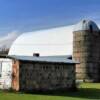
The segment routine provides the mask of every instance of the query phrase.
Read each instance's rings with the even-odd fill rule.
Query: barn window
[[[87,20],[83,20],[83,23],[87,22],[85,21]]]
[[[35,57],[39,57],[41,55],[38,53],[33,53],[34,58]]]
[[[90,32],[92,33],[93,32],[93,28],[91,24],[89,27],[90,27]]]

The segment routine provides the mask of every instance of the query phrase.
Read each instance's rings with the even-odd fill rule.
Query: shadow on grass
[[[92,100],[96,99],[94,100],[100,100],[100,89],[90,88],[81,88],[76,91],[62,91],[58,92],[60,91],[57,91],[53,92],[55,91],[47,92],[34,92],[31,94],[39,95],[43,95],[54,96],[58,96],[71,97],[76,98],[89,99],[94,99]]]
[[[57,91],[43,92],[36,92],[36,91],[29,93],[31,92],[12,92],[12,91],[8,93],[24,94],[28,94],[33,95],[33,94],[39,96],[37,95],[51,96],[58,96],[71,97],[76,98],[87,99],[100,100],[100,89],[92,88],[81,88],[76,91]]]
[[[79,98],[90,99],[94,99],[92,100],[96,99],[100,100],[100,89],[90,88],[88,88],[84,89],[86,88],[82,88],[77,91],[75,92],[66,92],[65,94],[65,92],[61,94],[61,96],[65,96]]]

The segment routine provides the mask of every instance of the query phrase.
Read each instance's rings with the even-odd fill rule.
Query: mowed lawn
[[[3,92],[0,92],[0,100],[100,100],[100,83],[83,83],[85,84],[81,84],[78,90],[79,91],[69,92],[71,91],[67,92],[55,93],[50,94],[36,93],[32,94],[20,93]]]

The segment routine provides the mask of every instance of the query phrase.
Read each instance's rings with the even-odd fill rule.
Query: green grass
[[[50,94],[46,94],[40,93],[42,94],[35,94],[37,93],[33,94],[18,93],[4,92],[0,92],[0,100],[100,100],[100,83],[83,83],[85,84],[81,84],[78,90],[79,91],[69,92],[71,91],[67,92],[57,93]]]

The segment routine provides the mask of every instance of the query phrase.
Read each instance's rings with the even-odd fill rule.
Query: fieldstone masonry
[[[16,61],[16,65],[15,63],[17,70],[19,65],[19,70],[20,71],[16,72],[20,74],[18,76],[17,74],[16,83],[15,80],[11,82],[18,85],[13,86],[12,88],[17,91],[21,90],[22,91],[27,91],[42,90],[40,91],[55,90],[63,89],[65,90],[70,89],[74,89],[75,87],[75,64],[58,63],[41,62],[34,62],[20,61]],[[18,83],[19,81],[19,85]],[[18,79],[20,80],[17,80]]]

